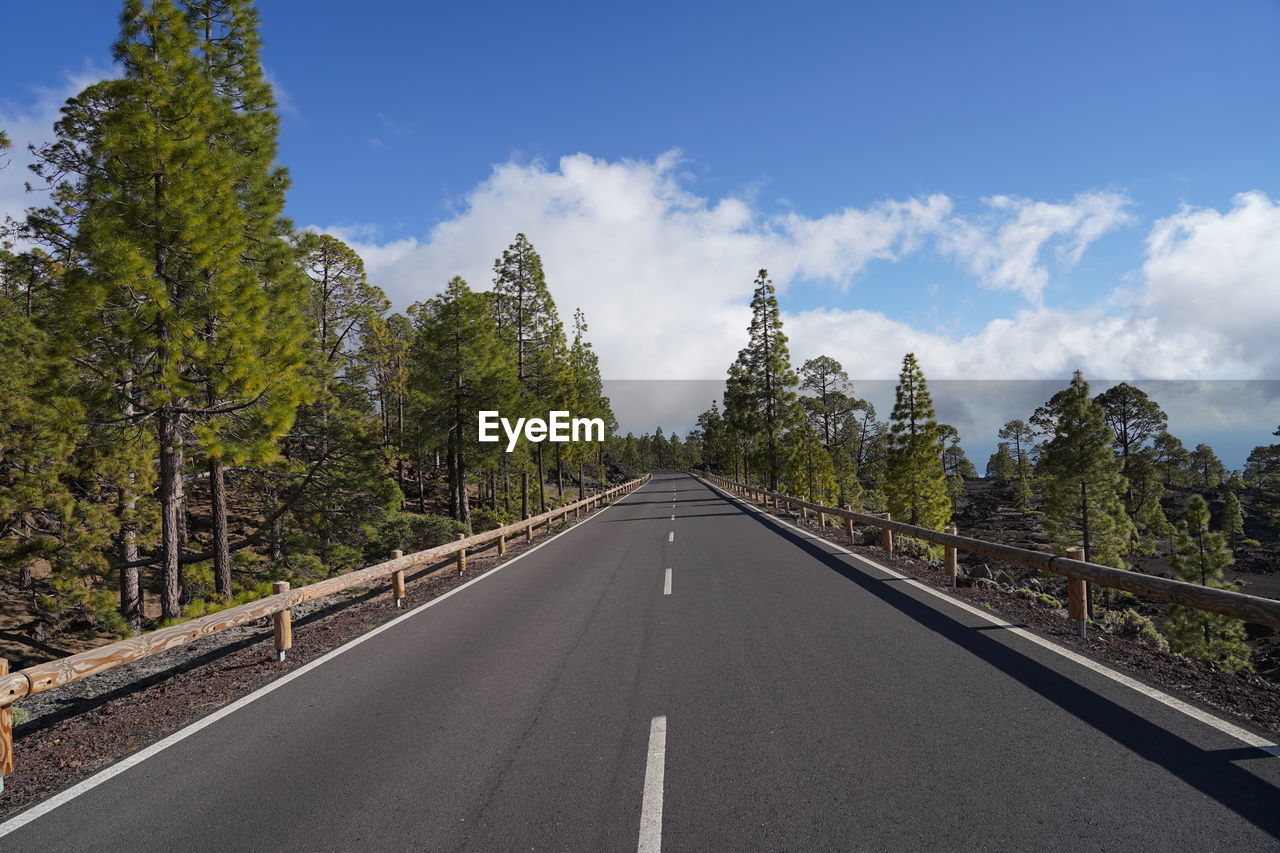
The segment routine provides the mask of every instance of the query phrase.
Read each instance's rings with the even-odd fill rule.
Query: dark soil
[[[965,494],[956,511],[956,523],[961,534],[1003,544],[1039,550],[1051,550],[1051,544],[1038,511],[1015,509],[1012,488],[986,479],[966,481]],[[1280,599],[1280,541],[1261,524],[1247,517],[1245,535],[1259,541],[1255,546],[1237,542],[1234,551],[1237,564],[1226,572],[1228,578],[1240,582],[1240,591],[1253,595]],[[1247,625],[1254,667],[1259,676],[1280,685],[1280,631],[1259,625]],[[1168,578],[1173,576],[1167,555],[1137,556],[1128,558],[1129,567],[1135,571]],[[1167,607],[1163,602],[1139,600],[1128,595],[1117,599],[1159,625],[1167,616]],[[1177,519],[1187,498],[1194,490],[1174,488],[1169,490],[1164,509],[1170,519]],[[961,553],[958,560],[962,568],[972,568],[990,561]],[[1222,507],[1221,496],[1210,492],[1210,507],[1215,520]],[[1015,579],[1034,573],[1023,568],[1008,566],[1003,568]]]
[[[28,718],[15,727],[15,772],[5,779],[5,791],[0,797],[0,820],[10,817],[289,672],[408,611],[395,608],[387,585],[365,589],[355,589],[293,609],[294,645],[283,663],[276,661],[270,619],[233,629],[26,699],[13,706]],[[495,546],[469,555],[466,575],[458,576],[453,559],[424,567],[408,579],[406,609],[417,607],[533,547],[522,538],[509,539],[506,556],[498,558]],[[562,523],[551,528],[553,534],[568,526]],[[536,538],[545,539],[545,527]]]

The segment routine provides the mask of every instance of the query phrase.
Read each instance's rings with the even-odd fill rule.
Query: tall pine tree
[[[775,290],[766,270],[761,269],[754,283],[748,345],[741,350],[731,369],[725,398],[726,415],[737,430],[749,436],[755,451],[754,465],[770,489],[777,489],[786,461],[785,439],[787,432],[800,426],[802,415],[796,392],[798,378],[791,366],[787,338],[783,331]]]
[[[415,392],[414,416],[439,434],[445,435],[451,516],[470,527],[471,513],[467,490],[469,467],[481,456],[493,457],[502,450],[500,444],[481,444],[477,439],[478,410],[503,410],[517,391],[518,381],[507,349],[501,344],[485,295],[472,292],[464,280],[455,276],[441,295],[415,308],[415,334],[411,355],[411,385]]]
[[[1084,544],[1088,561],[1125,569],[1123,559],[1131,534],[1132,524],[1122,503],[1127,484],[1111,447],[1114,435],[1107,425],[1105,411],[1089,395],[1089,387],[1081,372],[1076,371],[1070,384],[1037,411],[1035,422],[1052,425],[1052,431],[1042,449],[1039,464],[1045,495],[1045,524],[1060,552],[1077,544]]]
[[[549,410],[565,408],[566,390],[571,384],[568,361],[568,346],[564,330],[546,282],[541,257],[522,232],[495,262],[492,301],[499,337],[511,351],[518,380],[525,393],[518,415],[544,417]],[[540,512],[546,510],[544,442],[536,444],[534,454]]]
[[[1173,651],[1192,657],[1212,660],[1228,672],[1251,671],[1250,651],[1243,621],[1189,607],[1171,604],[1164,631]],[[1179,580],[1221,589],[1235,589],[1239,584],[1225,580],[1224,570],[1233,563],[1233,558],[1222,533],[1209,531],[1210,514],[1207,502],[1201,495],[1192,495],[1188,500],[1175,534],[1175,548],[1170,564]]]
[[[273,392],[291,381],[301,362],[301,326],[289,322],[301,295],[288,274],[287,251],[277,230],[283,187],[279,172],[256,181],[263,153],[246,154],[246,146],[273,148],[273,140],[238,125],[239,105],[221,95],[188,18],[171,0],[126,0],[116,55],[125,77],[96,92],[107,92],[82,158],[93,167],[80,174],[74,190],[80,206],[73,247],[85,264],[69,275],[59,312],[100,367],[103,389],[116,397],[126,419],[153,423],[159,452],[160,554],[163,616],[174,619],[181,611],[180,557],[186,445],[197,440],[211,459],[235,452],[267,456],[274,441],[292,422],[295,396]],[[252,410],[252,435],[230,437]]]
[[[943,448],[942,433],[936,420],[931,397],[922,371],[913,353],[905,355],[895,395],[895,405],[891,415],[884,486],[890,513],[896,518],[918,526],[941,530],[951,517],[952,503],[948,495],[947,478],[942,459]]]

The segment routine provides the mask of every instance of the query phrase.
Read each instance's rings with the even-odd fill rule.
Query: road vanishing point
[[[1280,750],[1222,721],[775,518],[686,474],[662,473],[625,499],[499,568],[296,671],[97,776],[0,826],[0,849],[17,851],[464,850],[673,851],[963,849],[1277,849],[1280,835]]]

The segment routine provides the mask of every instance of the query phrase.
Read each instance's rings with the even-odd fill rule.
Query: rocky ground
[[[395,608],[387,584],[375,588],[355,589],[293,609],[293,647],[283,664],[275,659],[270,619],[236,628],[26,699],[15,705],[15,772],[5,779],[5,791],[0,800],[0,820],[11,816],[407,611]],[[453,559],[427,566],[408,577],[406,608],[417,607],[509,560],[546,539],[545,527],[530,546],[521,538],[509,540],[506,557],[498,558],[494,546],[469,556],[466,576],[458,576]],[[551,527],[553,534],[576,522]]]
[[[956,512],[957,525],[963,535],[1014,546],[1049,551],[1051,544],[1038,511],[1013,508],[1012,489],[984,479],[967,481],[964,499]],[[1280,543],[1273,532],[1246,519],[1246,536],[1260,540],[1258,545],[1239,546],[1236,550],[1236,565],[1227,572],[1228,577],[1241,582],[1240,591],[1254,595],[1280,599]],[[1256,672],[1269,681],[1280,684],[1280,631],[1257,625],[1247,625]],[[1133,570],[1164,577],[1173,577],[1167,555],[1134,558],[1130,566]],[[1162,602],[1142,600],[1128,596],[1117,599],[1158,624],[1167,616],[1167,606]],[[1176,519],[1189,490],[1171,492],[1165,507],[1167,516]],[[1029,570],[991,565],[992,577],[1003,570],[1016,582],[1038,574]],[[961,568],[982,573],[978,567],[988,563],[985,559],[959,554]],[[1220,502],[1211,502],[1211,510],[1220,510]],[[1062,580],[1055,580],[1054,589],[1061,588]]]

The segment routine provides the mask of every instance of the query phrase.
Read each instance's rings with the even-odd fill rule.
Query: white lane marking
[[[924,592],[1061,656],[1190,717],[1246,744],[1280,757],[1280,745],[1257,735],[1230,722],[1039,636],[908,576],[819,536],[814,535],[780,518],[771,518],[814,541],[822,542],[866,565],[907,583]],[[708,483],[710,487],[719,491],[727,498],[745,504],[756,513],[769,514]]]
[[[670,531],[669,534],[669,543],[674,541],[674,531]]]
[[[231,714],[383,632],[489,577],[589,522],[626,500],[629,494],[602,510],[483,574],[427,602],[306,664],[247,695],[65,790],[59,794],[17,815],[0,825],[0,839],[5,836],[74,799]]]
[[[675,516],[674,512],[671,516],[671,520],[673,521],[675,520]]]
[[[667,719],[664,715],[652,718],[647,758],[637,853],[661,853],[661,842],[665,763],[665,747]]]
[[[672,568],[667,568],[665,572],[664,589],[664,595],[671,595],[672,575]]]

